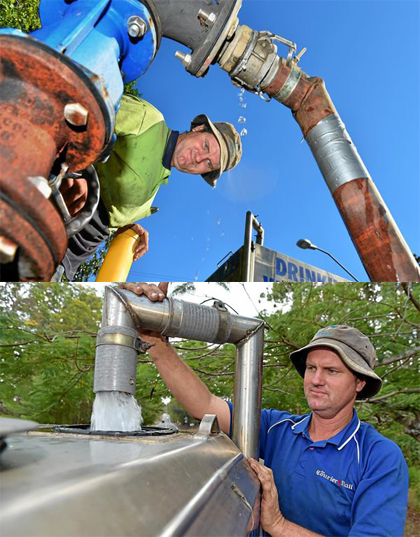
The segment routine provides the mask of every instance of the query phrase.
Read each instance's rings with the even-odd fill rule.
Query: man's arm
[[[285,519],[280,509],[277,489],[274,480],[272,470],[259,463],[254,459],[250,458],[249,461],[251,467],[257,475],[262,487],[261,512],[261,525],[263,529],[273,537],[321,537],[320,535]]]
[[[156,344],[148,351],[163,380],[177,401],[195,418],[200,419],[206,414],[216,414],[222,431],[229,435],[230,423],[230,411],[226,402],[212,394],[207,387],[181,359],[173,348],[160,334],[142,330],[139,335],[143,340]],[[144,283],[138,284],[128,283],[120,286],[139,295],[144,295],[154,302],[164,300],[167,294],[168,282],[161,282],[159,286]]]

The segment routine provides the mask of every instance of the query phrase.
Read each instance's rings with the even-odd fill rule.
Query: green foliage
[[[133,81],[125,84],[124,87],[124,93],[130,95],[132,95],[136,97],[140,97],[141,95],[136,87],[135,87],[137,80],[135,80]]]
[[[1,288],[0,315],[2,372],[1,377],[1,412],[42,422],[69,423],[89,422],[93,396],[92,391],[95,339],[101,318],[102,302],[92,288],[75,286],[74,284],[7,284]]]
[[[41,27],[41,25],[38,13],[39,4],[39,0],[0,0],[0,27],[4,28],[5,27],[17,28],[25,32],[30,32]]]
[[[114,235],[110,235],[100,248],[86,261],[80,265],[75,274],[72,281],[77,282],[88,282],[90,278],[96,277],[100,269],[111,244]]]

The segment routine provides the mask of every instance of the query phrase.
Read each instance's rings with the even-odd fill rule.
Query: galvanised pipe
[[[263,338],[264,323],[258,319],[249,318],[230,314],[221,303],[217,303],[212,307],[190,303],[176,299],[171,299],[160,302],[151,302],[144,296],[138,296],[128,291],[107,286],[106,290],[101,329],[98,334],[98,343],[95,370],[95,391],[126,391],[135,394],[135,386],[131,382],[135,377],[135,367],[137,355],[134,349],[139,345],[130,341],[139,328],[155,331],[167,336],[185,338],[212,343],[232,343],[237,345],[234,396],[233,429],[233,439],[246,457],[258,457],[259,449],[259,428],[261,408],[262,364]],[[113,340],[111,344],[106,345],[106,338]]]

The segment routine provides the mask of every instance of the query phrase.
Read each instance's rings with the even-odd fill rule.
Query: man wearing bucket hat
[[[101,197],[100,205],[89,225],[69,241],[68,249],[62,263],[68,280],[72,279],[79,265],[91,256],[109,235],[109,230],[126,229],[130,227],[142,237],[134,260],[147,252],[148,233],[136,222],[158,211],[152,204],[161,185],[167,184],[172,167],[184,173],[201,175],[210,186],[215,187],[222,173],[235,167],[241,159],[242,149],[240,137],[231,123],[213,122],[203,113],[192,119],[191,131],[180,134],[167,126],[162,114],[148,102],[130,95],[124,95],[116,119],[116,141],[106,161],[94,165],[100,179]],[[87,199],[87,183],[82,179],[67,179],[62,186],[63,195],[72,217],[80,211]]]
[[[266,535],[294,537],[319,535],[338,536],[402,536],[404,531],[408,488],[408,471],[403,455],[397,445],[377,432],[373,427],[360,421],[353,407],[355,400],[374,396],[380,390],[382,382],[373,370],[376,360],[375,350],[369,339],[355,328],[339,325],[320,329],[309,344],[291,354],[291,361],[304,380],[304,391],[311,413],[299,416],[273,409],[261,411],[260,457],[264,459],[264,465],[250,458],[249,463],[262,484],[261,523]],[[141,333],[142,338],[155,344],[149,352],[161,376],[177,400],[196,418],[202,418],[205,413],[216,414],[221,428],[226,434],[231,434],[232,405],[210,393],[208,389],[183,362],[168,342],[155,335]],[[138,294],[145,294],[151,301],[164,300],[168,285],[124,284],[126,288]]]

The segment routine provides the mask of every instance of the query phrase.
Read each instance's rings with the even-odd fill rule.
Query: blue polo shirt
[[[278,491],[280,507],[285,519],[325,536],[376,536],[398,537],[403,535],[407,505],[408,483],[408,469],[402,453],[396,444],[383,436],[368,424],[360,421],[355,410],[351,422],[335,436],[327,440],[312,442],[308,432],[311,414],[300,416],[272,409],[261,411],[260,456],[272,470]]]

